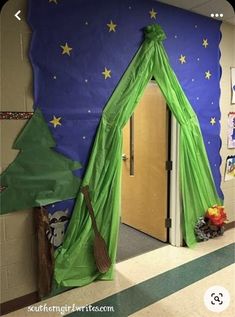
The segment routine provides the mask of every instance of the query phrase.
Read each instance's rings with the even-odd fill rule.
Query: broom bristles
[[[101,235],[95,235],[94,242],[94,256],[97,268],[98,268],[99,272],[104,273],[106,273],[109,269],[111,265],[111,261],[109,256],[108,253],[105,241],[104,240]]]
[[[94,241],[94,256],[97,268],[101,273],[106,273],[109,269],[111,265],[111,260],[108,253],[107,248],[105,241],[100,234],[97,227],[96,220],[94,215],[94,211],[92,205],[89,193],[89,187],[88,185],[81,188],[81,192],[83,193],[88,210],[91,218],[92,224],[93,229],[95,234]]]

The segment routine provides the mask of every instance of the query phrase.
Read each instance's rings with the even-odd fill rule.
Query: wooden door
[[[168,155],[168,112],[165,100],[158,86],[154,83],[150,82],[147,87],[135,112],[131,122],[128,122],[123,131],[123,163],[122,186],[122,203],[121,222],[163,241],[167,241],[167,230],[165,227],[165,220],[167,217],[167,178],[166,163]]]

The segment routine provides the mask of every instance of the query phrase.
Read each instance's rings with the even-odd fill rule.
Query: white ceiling
[[[224,17],[220,18],[220,17],[214,19],[225,21],[234,25],[235,25],[235,14],[232,6],[225,0],[171,0],[156,0],[159,2],[165,3],[171,5],[196,13],[210,17],[211,17],[211,13],[218,14],[222,13]]]

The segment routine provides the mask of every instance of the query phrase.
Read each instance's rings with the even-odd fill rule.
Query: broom
[[[94,211],[92,206],[90,197],[89,192],[89,186],[85,186],[81,188],[81,192],[83,193],[88,210],[90,215],[95,236],[94,239],[94,255],[95,261],[98,271],[102,273],[106,273],[109,269],[111,265],[111,260],[108,254],[107,247],[105,241],[102,237],[98,230],[94,214]]]

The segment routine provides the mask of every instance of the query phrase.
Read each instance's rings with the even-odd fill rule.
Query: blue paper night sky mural
[[[211,167],[219,195],[223,197],[220,187],[220,158],[219,154],[220,146],[220,114],[219,105],[220,89],[219,84],[221,71],[219,63],[220,53],[219,48],[220,36],[220,22],[171,6],[150,0],[36,0],[29,0],[29,22],[33,31],[30,54],[34,72],[34,95],[35,105],[42,110],[57,144],[57,150],[72,159],[80,162],[84,167],[76,172],[81,178],[84,173],[100,118],[106,103],[143,40],[143,28],[152,23],[159,23],[166,33],[167,39],[163,42],[171,64],[185,93],[198,116],[202,131]],[[71,212],[73,205],[73,199],[50,206],[50,211],[68,208]]]

